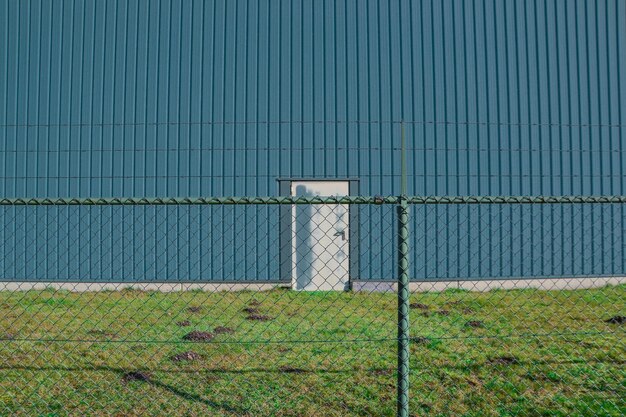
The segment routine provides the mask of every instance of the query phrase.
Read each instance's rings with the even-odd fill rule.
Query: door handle
[[[345,230],[341,230],[343,231],[338,231],[333,235],[336,236],[341,236],[343,241],[347,241],[346,236]]]

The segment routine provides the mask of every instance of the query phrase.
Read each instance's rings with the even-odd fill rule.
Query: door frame
[[[287,205],[283,204],[279,206],[279,267],[280,281],[290,285],[293,289],[292,276],[292,258],[293,254],[292,239],[292,205]],[[352,282],[358,279],[360,253],[359,248],[359,211],[349,204],[349,255],[348,288],[352,290]],[[349,195],[354,196],[359,195],[359,178],[315,177],[277,178],[279,196],[284,197],[291,197],[291,182],[300,181],[308,181],[312,182],[321,181],[328,182],[333,181],[348,182]]]

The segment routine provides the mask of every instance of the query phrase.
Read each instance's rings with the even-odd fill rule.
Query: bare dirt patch
[[[200,306],[191,306],[187,308],[187,311],[191,313],[198,313],[198,312],[202,311],[202,307]]]
[[[255,299],[253,299],[249,301],[248,305],[251,306],[260,306],[261,304],[261,302]]]
[[[10,341],[15,339],[15,336],[12,334],[7,333],[5,334],[0,335],[0,340],[6,340]]]
[[[383,376],[390,375],[394,373],[394,371],[393,369],[389,369],[377,368],[379,369],[374,369],[370,370],[370,373],[377,376]]]
[[[215,335],[209,332],[197,331],[193,331],[183,336],[184,341],[185,340],[190,341],[209,341],[213,339],[214,336]]]
[[[191,351],[186,351],[174,355],[169,358],[174,362],[176,362],[195,361],[201,359],[202,357],[201,355],[195,352]]]
[[[235,333],[235,330],[231,328],[222,326],[217,326],[219,327],[215,327],[213,331],[214,334],[231,334]]]
[[[182,327],[187,327],[191,325],[191,322],[188,320],[183,320],[185,321],[180,321],[176,323],[177,326]]]
[[[414,309],[427,310],[431,307],[427,305],[422,303],[411,303],[410,306],[410,308]]]
[[[478,328],[482,328],[484,327],[484,323],[478,320],[471,320],[465,323],[465,327]]]
[[[109,338],[115,338],[116,334],[115,333],[104,330],[98,329],[92,329],[86,332],[90,335],[97,336]]]
[[[444,316],[449,316],[450,312],[449,310],[442,309],[435,312],[439,315]]]
[[[418,344],[426,344],[430,342],[430,339],[426,337],[420,336],[416,336],[418,337],[412,337],[410,338],[411,342]]]
[[[241,310],[249,315],[245,318],[248,320],[253,321],[269,321],[275,319],[272,317],[267,315],[261,314],[259,309],[256,307],[247,307]]]
[[[150,381],[151,377],[152,377],[150,373],[138,371],[132,371],[125,373],[122,377],[122,381],[123,383],[127,383],[133,381],[139,381],[146,382]]]
[[[613,324],[622,324],[626,323],[626,316],[615,316],[605,320],[606,323]]]

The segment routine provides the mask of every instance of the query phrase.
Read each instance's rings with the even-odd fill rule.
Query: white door
[[[313,204],[311,205],[294,205],[292,209],[292,287],[297,290],[315,291],[346,290],[349,285],[349,205],[337,204]],[[293,181],[291,185],[291,196],[349,196],[349,181]]]

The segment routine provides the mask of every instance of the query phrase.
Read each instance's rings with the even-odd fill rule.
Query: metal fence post
[[[410,355],[409,346],[409,237],[409,217],[408,213],[409,209],[408,202],[406,196],[402,196],[398,208],[398,233],[399,238],[398,243],[398,360],[397,369],[398,373],[397,388],[397,415],[400,417],[409,417],[409,359]]]

